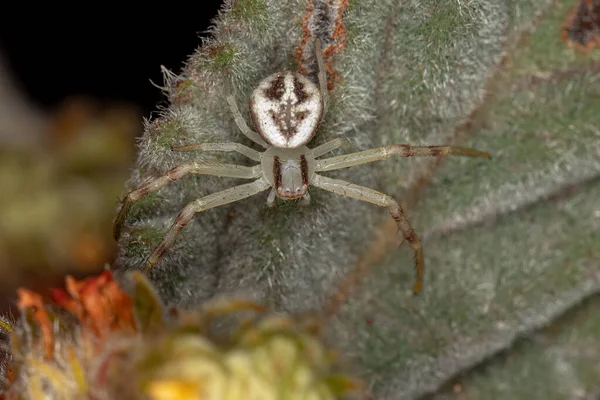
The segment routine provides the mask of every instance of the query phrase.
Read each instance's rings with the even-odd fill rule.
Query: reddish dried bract
[[[136,327],[133,312],[133,301],[129,295],[122,291],[110,272],[105,271],[99,275],[79,281],[70,276],[66,277],[66,289],[52,289],[51,296],[54,302],[74,315],[85,329],[90,331],[100,339],[109,331],[130,329],[134,331]]]
[[[0,378],[3,378],[8,384],[12,384],[13,383],[15,379],[15,375],[14,373],[10,367],[10,357],[6,355],[2,354],[0,354],[1,357],[2,355],[2,361],[0,361],[0,371],[4,371],[5,375],[4,376],[0,375]],[[4,400],[5,398],[3,394],[0,394],[0,400]],[[0,389],[1,391],[2,387],[0,384]]]
[[[70,276],[66,277],[66,289],[51,289],[52,300],[59,306],[74,315],[80,321],[84,333],[91,334],[97,338],[103,338],[108,331],[121,330],[136,330],[133,312],[133,301],[130,296],[121,290],[110,272],[106,271],[98,276],[78,281]],[[41,295],[29,290],[21,288],[18,291],[18,307],[24,312],[28,310],[32,310],[32,316],[39,326],[45,359],[52,359],[54,355],[55,338],[51,319],[47,307]]]
[[[567,18],[562,29],[562,36],[569,46],[571,46],[585,53],[589,52],[595,48],[600,48],[600,0],[581,0],[579,4],[572,11]]]
[[[121,289],[109,271],[105,271],[99,275],[80,280],[67,276],[64,289],[50,289],[50,299],[26,289],[18,289],[18,305],[25,315],[17,324],[13,333],[10,363],[0,369],[6,372],[6,380],[10,383],[6,399],[0,396],[0,400],[20,400],[23,387],[33,384],[37,394],[44,392],[65,395],[59,398],[74,398],[84,394],[101,393],[108,389],[104,386],[111,366],[125,350],[122,344],[130,345],[136,341],[139,328],[134,313],[141,306],[155,306],[162,310],[161,305],[147,304],[139,296],[149,295],[136,289],[138,303]],[[113,332],[119,339],[119,346],[114,347],[110,337]],[[44,381],[37,378],[45,376],[49,370],[53,375]],[[38,350],[40,346],[43,351],[43,362]],[[63,318],[70,313],[76,318]],[[92,398],[110,398],[102,395]],[[42,395],[35,395],[35,399],[41,399]],[[29,381],[34,375],[37,380]]]
[[[18,306],[21,311],[24,312],[31,308],[33,313],[33,317],[39,325],[41,333],[45,359],[52,359],[54,354],[54,334],[50,317],[43,303],[42,297],[38,294],[29,290],[21,288],[17,290],[18,296]]]
[[[327,0],[316,7],[313,0],[310,0],[304,17],[302,23],[303,35],[300,43],[296,51],[296,56],[300,72],[306,75],[316,70],[316,63],[309,62],[314,59],[313,55],[314,49],[314,41],[317,36],[314,31],[320,32],[318,36],[323,43],[323,55],[326,69],[329,75],[328,82],[328,89],[331,90],[339,78],[339,75],[333,66],[333,55],[341,51],[345,45],[347,34],[343,22],[343,14],[349,5],[349,0]]]

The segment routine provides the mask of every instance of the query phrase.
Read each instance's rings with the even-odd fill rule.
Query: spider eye
[[[284,199],[296,199],[303,196],[307,193],[308,189],[308,185],[304,185],[291,189],[288,187],[284,188],[279,186],[276,190],[278,196]]]

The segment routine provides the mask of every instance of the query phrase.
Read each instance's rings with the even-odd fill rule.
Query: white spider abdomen
[[[314,135],[322,115],[323,109],[321,95],[317,86],[303,75],[289,71],[282,71],[273,74],[261,81],[250,97],[250,113],[256,130],[265,141],[271,145],[280,148],[294,148],[305,145]]]

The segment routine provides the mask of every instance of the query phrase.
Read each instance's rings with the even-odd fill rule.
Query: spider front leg
[[[257,132],[253,131],[247,124],[238,108],[237,104],[233,95],[229,95],[226,99],[234,118],[235,123],[243,134],[248,138],[257,144],[267,149],[269,146],[260,136]]]
[[[420,156],[432,156],[436,157],[450,155],[490,158],[489,153],[470,148],[443,146],[413,146],[402,144],[397,144],[388,146],[329,158],[316,161],[316,171],[329,171],[386,159],[395,156],[405,157]]]
[[[198,174],[250,179],[261,176],[260,166],[252,167],[248,167],[231,164],[227,164],[212,162],[189,162],[173,168],[164,175],[149,181],[137,189],[132,191],[123,199],[121,207],[116,217],[113,232],[116,241],[120,236],[121,228],[133,203],[151,193],[156,191],[170,183],[175,181],[188,174]]]
[[[314,158],[317,158],[336,149],[341,147],[342,149],[347,150],[352,146],[350,141],[347,139],[337,138],[330,141],[324,143],[312,149],[311,151]]]
[[[413,249],[415,256],[416,282],[413,288],[415,294],[421,291],[423,285],[424,273],[424,258],[420,240],[408,222],[403,210],[397,201],[390,196],[372,189],[347,182],[346,181],[333,179],[315,174],[311,184],[322,189],[344,196],[368,202],[381,207],[386,207],[395,221],[404,238]]]
[[[172,147],[173,151],[181,152],[202,151],[232,152],[236,152],[241,154],[252,160],[257,161],[261,161],[261,153],[251,148],[239,143],[226,142],[224,143],[203,143]]]
[[[311,202],[311,197],[309,193],[307,192],[300,200],[298,204],[299,206],[303,207],[307,207]]]
[[[163,254],[171,248],[180,232],[190,221],[196,213],[200,212],[223,205],[235,202],[259,193],[271,187],[270,183],[266,179],[262,178],[250,183],[237,186],[212,194],[206,196],[188,204],[183,209],[176,217],[172,225],[161,242],[152,253],[146,262],[144,268],[144,272],[148,273],[151,268],[158,263]]]
[[[323,113],[322,117],[323,119],[328,110],[328,97],[327,76],[326,67],[325,67],[321,41],[320,38],[316,38],[315,43],[315,55],[317,63],[318,69],[318,74],[319,90],[321,94],[322,99]]]

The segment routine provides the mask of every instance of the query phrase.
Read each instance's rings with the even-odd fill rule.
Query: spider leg
[[[183,152],[198,151],[207,151],[230,152],[236,152],[241,154],[254,161],[261,161],[261,153],[251,148],[239,143],[227,142],[225,143],[203,143],[172,147],[173,151]]]
[[[147,195],[188,174],[198,174],[220,176],[249,179],[261,177],[260,166],[250,167],[212,162],[189,162],[173,168],[164,175],[149,181],[137,189],[132,191],[122,200],[122,204],[115,220],[113,231],[114,237],[117,241],[120,235],[121,229],[129,210],[134,202]]]
[[[300,200],[298,204],[303,207],[310,205],[311,199],[311,197],[309,193],[307,192]]]
[[[269,194],[267,198],[266,205],[270,208],[274,207],[275,206],[276,194],[276,190],[273,188]]]
[[[454,155],[476,157],[490,158],[489,153],[470,148],[443,146],[413,146],[402,144],[396,144],[388,146],[329,158],[321,160],[317,160],[316,171],[329,171],[382,160],[395,156],[405,157],[420,156],[439,156]]]
[[[323,55],[322,46],[320,38],[315,39],[315,55],[317,63],[318,69],[318,73],[319,89],[321,94],[322,100],[323,113],[322,117],[323,119],[327,111],[328,105],[328,92],[327,83],[326,68],[325,68]]]
[[[315,174],[311,184],[319,188],[344,196],[349,197],[371,203],[381,207],[386,207],[395,221],[404,238],[413,249],[415,256],[416,282],[412,290],[415,294],[421,291],[423,285],[424,269],[424,258],[421,243],[418,237],[410,225],[403,210],[396,200],[390,196],[372,189],[347,182],[342,180],[338,180]]]
[[[338,148],[343,146],[349,142],[345,139],[337,138],[322,144],[312,149],[313,157],[316,158],[321,156]]]
[[[270,147],[256,132],[249,128],[240,111],[233,95],[229,95],[226,99],[229,105],[235,121],[237,126],[244,135],[254,142],[263,147],[266,148]]]
[[[147,273],[173,245],[179,233],[190,221],[196,213],[200,212],[223,205],[235,202],[254,195],[263,191],[271,187],[270,183],[265,179],[261,178],[250,183],[236,186],[216,193],[211,194],[196,200],[186,205],[176,217],[172,225],[159,245],[154,250],[147,260],[144,267],[144,272]]]

